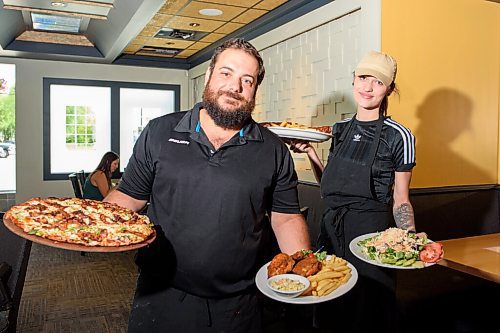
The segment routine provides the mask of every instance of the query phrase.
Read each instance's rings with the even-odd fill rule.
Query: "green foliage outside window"
[[[0,94],[0,141],[14,140],[15,134],[15,88],[11,88],[8,94]]]
[[[85,106],[66,106],[66,144],[79,147],[86,147],[93,146],[96,140],[95,137],[95,115],[89,107]]]

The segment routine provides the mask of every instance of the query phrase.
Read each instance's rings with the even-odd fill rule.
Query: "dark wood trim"
[[[49,43],[26,41],[22,41],[14,40],[4,49],[11,51],[21,51],[35,53],[57,54],[68,55],[91,57],[98,58],[104,58],[102,54],[96,47],[88,46],[82,46],[62,44],[53,43]]]
[[[500,190],[500,184],[482,184],[480,185],[468,185],[448,186],[440,187],[418,188],[414,188],[410,189],[410,195],[415,195],[443,193],[462,192],[478,191],[487,190]],[[299,184],[316,187],[321,186],[315,182],[303,181],[299,181]]]

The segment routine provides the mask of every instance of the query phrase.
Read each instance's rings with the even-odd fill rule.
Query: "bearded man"
[[[140,272],[129,324],[129,332],[261,332],[261,313],[257,298],[254,280],[258,267],[258,258],[268,217],[282,252],[290,254],[310,247],[306,223],[300,212],[297,191],[297,178],[289,151],[282,141],[267,129],[256,123],[252,118],[257,88],[263,80],[265,72],[262,59],[255,47],[242,39],[230,39],[216,49],[206,74],[203,102],[196,105],[189,111],[173,113],[151,120],[139,137],[119,187],[104,199],[139,212],[149,200],[147,214],[156,227],[158,236],[151,246],[140,249],[136,259]]]

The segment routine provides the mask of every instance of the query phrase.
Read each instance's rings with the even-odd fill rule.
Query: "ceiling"
[[[131,65],[188,69],[209,59],[215,47],[224,40],[233,37],[241,37],[252,39],[293,19],[334,0],[56,0],[0,0],[0,57],[9,57]]]

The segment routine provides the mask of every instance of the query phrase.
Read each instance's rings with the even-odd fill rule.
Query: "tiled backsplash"
[[[353,71],[358,60],[361,30],[361,10],[356,10],[315,28],[271,46],[260,51],[266,67],[266,75],[256,94],[256,106],[252,117],[257,121],[294,121],[309,126],[319,126],[332,125],[337,121],[350,117],[355,111],[352,90]],[[315,181],[309,161],[304,154],[293,154],[295,165],[301,180]],[[204,87],[204,75],[192,80],[194,102],[201,100]],[[314,145],[320,158],[326,163],[331,140]]]
[[[0,192],[0,212],[4,212],[8,210],[9,208],[15,204],[15,197],[16,193],[14,192]]]

